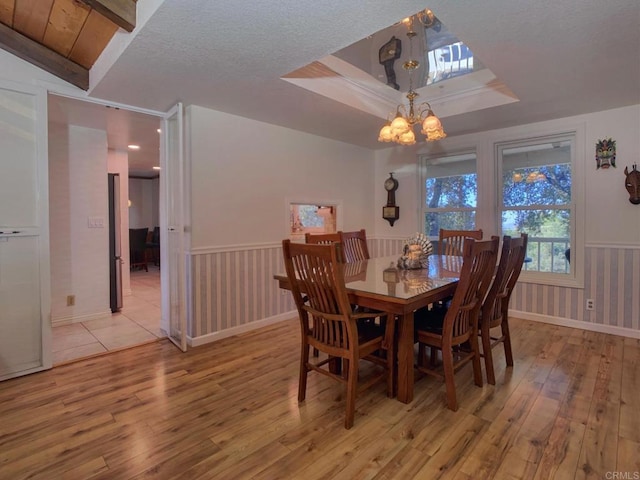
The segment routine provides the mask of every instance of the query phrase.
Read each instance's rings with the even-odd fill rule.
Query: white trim
[[[612,243],[605,244],[589,243],[584,245],[587,248],[595,248],[628,249],[640,249],[640,244],[635,245],[619,243],[611,242]]]
[[[105,311],[88,314],[80,315],[74,315],[56,318],[57,319],[52,319],[52,325],[53,327],[65,325],[99,319],[102,319],[106,317],[110,317],[113,315],[110,309]]]
[[[264,249],[277,248],[281,247],[281,242],[270,242],[268,243],[242,244],[232,245],[210,246],[195,247],[190,249],[187,253],[194,255],[231,252],[253,250],[260,250]],[[640,245],[622,244],[610,243],[608,244],[586,244],[585,247],[590,248],[606,248],[629,249],[640,249]],[[375,235],[368,236],[368,240],[374,241],[379,240],[404,240],[410,235],[397,236],[399,235]],[[559,286],[565,286],[576,287],[574,283]],[[527,283],[538,283],[536,282],[524,282]]]
[[[37,193],[38,213],[39,246],[40,280],[41,324],[42,365],[45,370],[53,367],[53,352],[52,348],[53,339],[51,327],[51,266],[50,233],[49,173],[48,140],[49,136],[48,125],[48,100],[47,93],[43,88],[38,88],[36,98],[36,148],[38,160],[37,173],[38,195]]]
[[[194,256],[198,255],[220,253],[225,253],[243,251],[265,250],[275,248],[281,248],[282,244],[281,242],[271,242],[267,243],[243,244],[230,245],[212,246],[193,247],[187,253]],[[388,240],[393,240],[402,241],[407,239],[410,235],[397,236],[389,235],[379,235],[368,237],[368,241]]]
[[[5,374],[6,375],[0,375],[0,381],[4,381],[9,379],[27,375],[33,373],[39,372],[43,370],[42,365],[37,365],[25,368],[21,370]],[[52,367],[47,367],[50,368]]]
[[[187,252],[192,255],[198,255],[214,253],[221,253],[243,251],[259,250],[283,247],[281,242],[272,242],[270,243],[242,244],[234,245],[210,246],[198,247],[192,248]]]
[[[239,326],[214,332],[204,335],[196,337],[187,336],[188,347],[195,347],[214,342],[226,338],[243,333],[267,326],[284,321],[296,316],[298,312],[294,311],[287,312]]]
[[[635,330],[627,328],[609,325],[591,323],[582,321],[527,312],[511,310],[510,308],[509,313],[510,317],[567,327],[626,337],[636,339],[640,339],[640,330]]]
[[[95,104],[112,107],[116,107],[120,109],[145,114],[162,118],[166,113],[125,104],[105,100],[81,95],[76,95],[71,92],[61,92],[50,90],[49,94],[62,97],[80,100],[90,103]]]
[[[395,240],[402,241],[412,236],[412,234],[409,234],[401,236],[395,235],[378,235],[369,237],[368,235],[367,240]]]

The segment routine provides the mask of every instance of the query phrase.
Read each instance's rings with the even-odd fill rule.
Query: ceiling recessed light
[[[161,170],[161,167],[157,166],[153,166],[152,169],[155,170]]]
[[[159,127],[157,130],[157,133],[161,133],[162,131]]]
[[[132,144],[128,145],[128,147],[130,150],[139,150],[140,148],[140,146],[139,145]]]

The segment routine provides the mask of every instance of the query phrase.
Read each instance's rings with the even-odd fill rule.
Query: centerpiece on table
[[[403,247],[403,253],[397,262],[397,266],[399,269],[408,270],[428,268],[428,256],[433,253],[433,245],[425,234],[421,233],[416,233],[406,240]]]

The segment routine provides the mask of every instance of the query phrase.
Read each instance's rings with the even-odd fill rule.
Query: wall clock
[[[395,221],[399,218],[399,207],[395,205],[395,192],[398,187],[398,181],[393,177],[393,173],[390,173],[390,177],[384,181],[384,187],[387,192],[387,204],[383,206],[383,210],[382,217],[390,223],[390,226],[393,226]]]

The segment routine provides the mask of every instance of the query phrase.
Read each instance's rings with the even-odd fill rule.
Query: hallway
[[[165,336],[160,329],[161,309],[160,278],[160,269],[151,266],[149,272],[141,271],[131,271],[131,283],[132,295],[123,297],[124,306],[121,312],[89,321],[54,327],[52,331],[53,361],[54,366],[80,359],[156,341]]]

